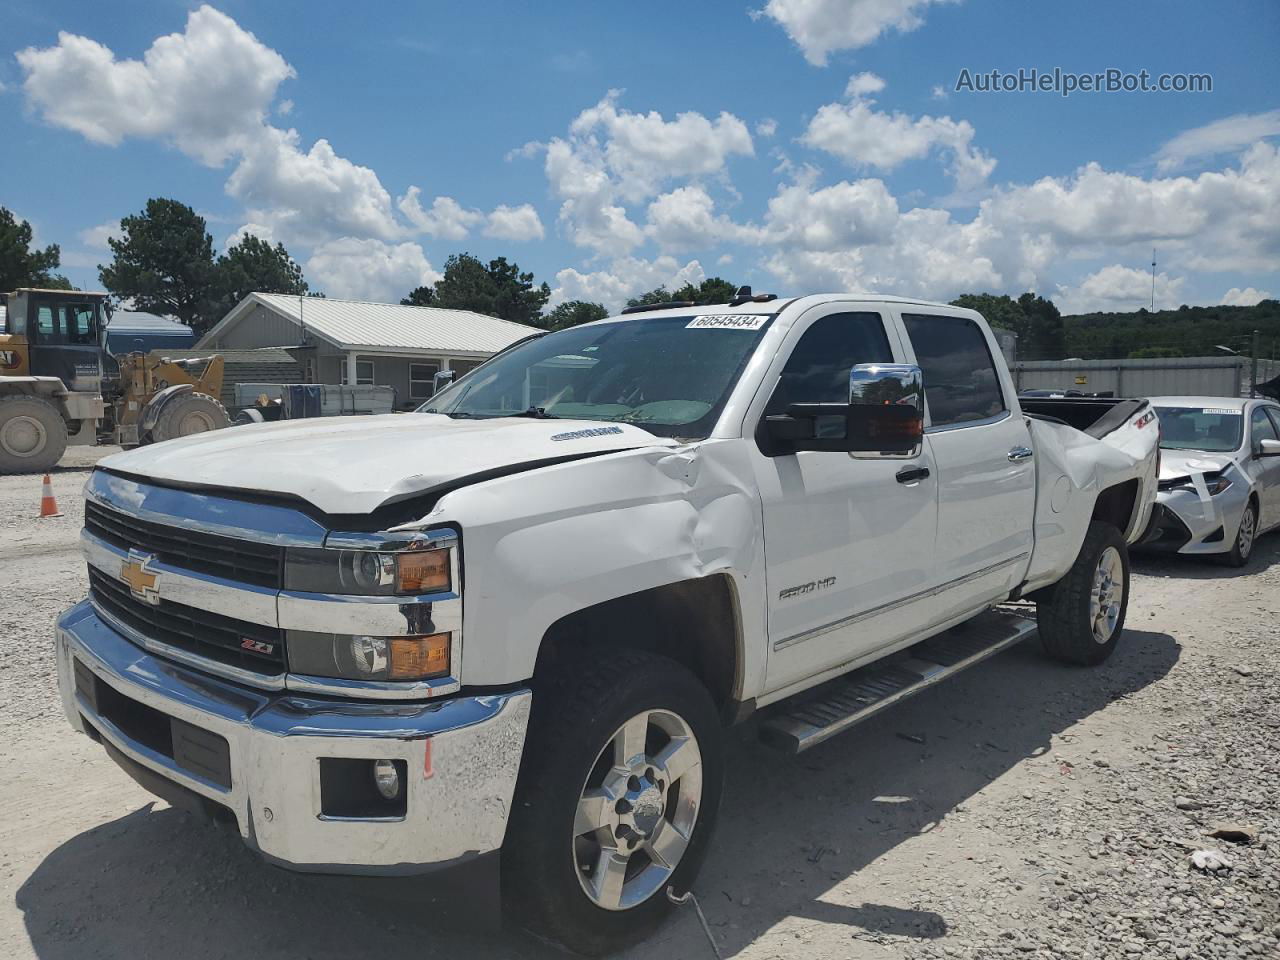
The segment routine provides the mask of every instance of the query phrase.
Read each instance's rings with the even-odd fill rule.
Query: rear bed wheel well
[[[735,590],[729,576],[722,574],[670,584],[619,597],[578,611],[555,622],[543,637],[535,668],[534,683],[551,672],[570,668],[600,652],[645,651],[665,656],[687,667],[704,685],[724,717],[737,712],[735,694],[739,685],[738,651],[740,631]]]
[[[1105,489],[1100,492],[1094,504],[1092,519],[1108,523],[1115,527],[1124,535],[1128,533],[1130,524],[1134,516],[1139,486],[1139,480],[1135,478]]]

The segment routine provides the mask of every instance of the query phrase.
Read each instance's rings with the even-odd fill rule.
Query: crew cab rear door
[[[768,457],[757,442],[750,444],[751,457],[762,499],[770,649],[765,682],[770,691],[778,691],[865,656],[919,630],[927,606],[912,601],[927,594],[932,584],[937,488],[930,471],[932,465],[927,451],[912,459],[856,459],[847,453],[807,451]],[[813,307],[796,322],[766,378],[746,422],[751,426],[797,402],[848,403],[850,372],[857,363],[901,362],[903,353],[897,328],[886,313],[863,304],[832,302]]]
[[[925,443],[935,461],[938,487],[937,591],[931,605],[935,625],[975,612],[1004,597],[1022,581],[1030,560],[1034,536],[1035,464],[1030,430],[1020,412],[1013,386],[989,328],[967,316],[904,306],[900,315],[908,352],[922,370],[927,412]]]

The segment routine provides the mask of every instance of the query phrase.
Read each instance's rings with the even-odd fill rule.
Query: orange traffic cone
[[[50,475],[46,473],[43,479],[40,518],[48,518],[61,517],[62,513],[59,510],[53,493]]]

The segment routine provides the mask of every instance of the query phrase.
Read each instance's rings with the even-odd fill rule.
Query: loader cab
[[[6,367],[2,372],[11,375],[31,375],[58,378],[69,391],[99,394],[102,384],[103,339],[106,323],[106,294],[57,290],[21,289],[8,295],[6,301],[5,345],[0,345],[0,350],[10,354],[10,361],[25,355],[25,363]]]

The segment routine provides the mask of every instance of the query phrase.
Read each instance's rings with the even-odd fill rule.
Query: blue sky
[[[1268,0],[1029,3],[1020,0],[761,0],[740,2],[377,4],[223,2],[207,7],[171,2],[100,4],[8,0],[0,73],[0,115],[6,134],[0,202],[33,223],[40,241],[61,243],[67,276],[93,287],[111,227],[154,195],[175,197],[203,212],[218,246],[246,231],[284,242],[315,286],[331,295],[390,300],[435,277],[452,251],[508,256],[552,285],[556,297],[619,302],[643,289],[716,274],[784,294],[848,288],[948,299],[963,291],[1039,291],[1068,309],[1135,309],[1150,297],[1150,249],[1158,247],[1157,305],[1254,301],[1280,292],[1280,5]],[[1079,74],[1105,70],[1211,74],[1212,93],[972,93],[953,90],[959,73],[1058,68]]]

